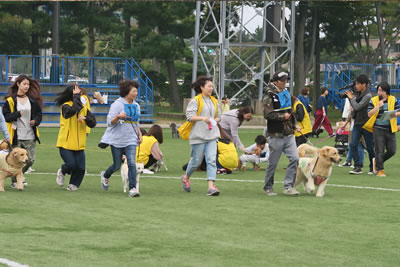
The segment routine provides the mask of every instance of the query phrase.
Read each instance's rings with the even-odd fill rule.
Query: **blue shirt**
[[[318,100],[316,106],[316,110],[322,110],[322,107],[326,108],[325,109],[325,113],[328,114],[328,102],[325,97],[321,95]]]
[[[303,96],[301,93],[297,98],[299,99],[306,108],[307,112],[311,112],[310,101],[310,100],[308,96]]]

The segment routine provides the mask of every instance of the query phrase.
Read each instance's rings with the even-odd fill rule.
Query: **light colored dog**
[[[22,191],[23,187],[23,176],[22,169],[28,161],[28,155],[26,150],[22,148],[15,148],[8,153],[9,154],[4,153],[0,153],[0,192],[4,192],[4,187],[5,181],[7,177],[12,177],[16,176],[17,182],[17,188]]]
[[[298,153],[300,158],[296,176],[295,187],[302,183],[306,192],[310,193],[314,192],[315,186],[319,186],[318,187],[316,194],[317,197],[323,197],[325,193],[324,191],[328,180],[332,172],[332,168],[335,163],[339,163],[341,159],[338,152],[336,148],[328,146],[325,146],[320,149],[318,149],[307,144],[303,144],[298,147]],[[310,157],[304,157],[304,155],[308,156]]]
[[[162,166],[164,166],[165,170],[168,171],[168,169],[166,165],[163,160],[162,158],[161,160],[159,160],[150,167],[149,170],[153,171],[155,173],[160,171]]]
[[[297,150],[299,157],[314,157],[318,152],[318,148],[315,147],[308,144],[301,144],[297,149]]]
[[[0,151],[9,151],[10,145],[9,141],[5,139],[4,139],[0,141]]]
[[[123,163],[121,167],[121,173],[123,188],[123,192],[126,193],[129,187],[128,168],[127,160],[125,154],[122,159],[123,159]],[[136,164],[136,189],[138,193],[139,191],[139,186],[140,176],[143,172],[144,168],[144,164],[142,163],[137,163],[136,161],[135,166]]]

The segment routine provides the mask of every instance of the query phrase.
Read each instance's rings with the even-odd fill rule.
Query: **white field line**
[[[351,185],[329,184],[326,185],[328,186],[345,188],[362,189],[370,190],[387,191],[400,192],[400,189],[390,188],[371,187],[367,187]],[[220,182],[234,182],[255,183],[264,183],[264,181],[262,180],[252,180],[234,179],[218,178],[217,181]],[[143,173],[141,177],[160,179],[182,179],[179,177],[171,176],[167,176],[147,175],[149,174],[143,175]],[[56,176],[56,173],[42,173],[34,172],[28,174],[33,175],[52,175]],[[208,180],[205,178],[192,177],[189,179],[194,180]],[[85,174],[85,176],[101,176],[98,174]],[[114,174],[114,176],[120,176],[119,173],[118,174]],[[284,183],[279,181],[277,182],[274,183]]]
[[[11,267],[29,267],[29,265],[26,265],[15,262],[4,258],[0,258],[0,263],[3,264],[4,264]]]

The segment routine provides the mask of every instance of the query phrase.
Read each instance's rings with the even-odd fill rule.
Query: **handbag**
[[[192,122],[186,121],[185,123],[178,128],[178,132],[181,138],[188,141],[190,133],[192,128],[194,124],[194,122]]]

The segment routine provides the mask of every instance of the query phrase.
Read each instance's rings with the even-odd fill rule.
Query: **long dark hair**
[[[195,82],[191,85],[191,89],[192,87],[196,93],[196,94],[200,94],[202,92],[201,90],[201,86],[205,86],[205,84],[209,81],[213,82],[211,77],[203,76],[199,76]]]
[[[252,107],[250,106],[244,106],[246,107],[241,107],[238,111],[238,117],[240,124],[239,122],[239,126],[241,125],[244,120],[244,119],[243,115],[246,114],[250,113],[254,114],[254,111]]]
[[[58,93],[56,98],[55,101],[57,106],[61,106],[62,105],[66,102],[74,100],[73,99],[73,91],[75,87],[75,85],[68,85],[62,92]]]
[[[10,98],[8,97],[16,98],[18,90],[18,86],[22,81],[27,80],[29,81],[29,89],[27,93],[27,96],[32,99],[34,99],[39,102],[40,107],[43,107],[43,100],[40,93],[40,86],[38,82],[36,80],[32,79],[25,75],[19,75],[16,79],[14,83],[10,86],[8,93],[5,97],[5,99]]]
[[[158,125],[156,124],[151,127],[146,135],[149,136],[154,136],[161,145],[163,142],[163,137],[162,128]]]

